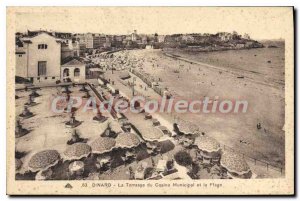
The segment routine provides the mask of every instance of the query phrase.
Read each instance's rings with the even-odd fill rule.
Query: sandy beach
[[[277,166],[284,166],[284,141],[285,137],[282,129],[284,125],[284,85],[281,83],[284,82],[284,50],[282,47],[274,49],[269,48],[246,50],[240,50],[190,54],[179,51],[145,50],[133,50],[129,51],[129,56],[144,60],[142,69],[149,74],[161,79],[160,85],[168,88],[175,98],[180,98],[188,100],[199,100],[206,96],[212,98],[218,96],[220,100],[248,100],[248,109],[246,113],[230,114],[222,114],[218,113],[210,114],[205,114],[201,113],[193,114],[189,113],[180,115],[180,118],[187,120],[197,125],[204,132],[208,135],[216,139],[223,144],[241,151],[249,156],[265,161]],[[208,65],[203,65],[196,63],[192,63],[167,56],[165,53],[175,54],[187,60],[198,62],[202,62]],[[163,114],[164,118],[169,118],[170,122],[175,117],[171,115]],[[257,129],[258,122],[262,125],[262,129]],[[231,55],[237,55],[232,59]],[[176,69],[179,73],[173,73]],[[149,92],[142,92],[146,95]]]

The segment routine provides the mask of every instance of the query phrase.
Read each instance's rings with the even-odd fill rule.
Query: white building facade
[[[66,63],[64,63],[61,67],[61,75],[62,79],[66,81],[69,79],[73,82],[81,82],[85,81],[86,76],[85,75],[85,64],[80,61],[76,58],[74,58]]]
[[[21,39],[23,47],[16,47],[16,76],[18,76],[26,78],[33,82],[50,81],[60,80],[61,45],[60,40],[46,33],[42,33],[30,38],[25,38]]]

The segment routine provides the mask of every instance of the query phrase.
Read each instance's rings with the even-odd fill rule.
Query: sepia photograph
[[[173,195],[177,194],[198,195],[250,195],[270,194],[293,195],[294,189],[294,7],[7,7],[7,166],[7,193],[11,195],[38,194],[65,195]]]

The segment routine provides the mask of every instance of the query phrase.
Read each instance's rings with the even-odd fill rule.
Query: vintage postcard
[[[12,195],[290,195],[294,193],[294,7],[7,7],[7,194]]]

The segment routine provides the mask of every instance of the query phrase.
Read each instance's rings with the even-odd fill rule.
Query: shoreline
[[[184,56],[168,52],[163,52],[164,55],[168,57],[172,58],[176,60],[178,59],[179,60],[184,61],[191,64],[195,64],[216,70],[224,71],[228,73],[230,73],[234,76],[238,78],[241,78],[251,82],[267,86],[276,88],[280,88],[284,87],[284,81],[283,83],[277,82],[273,82],[277,84],[272,84],[268,82],[261,81],[255,80],[256,79],[250,77],[250,75],[254,76],[258,75],[263,76],[265,75],[260,75],[260,73],[249,70],[244,70],[233,68],[229,68],[213,65],[209,63],[199,61],[193,60],[195,59],[188,58]],[[204,52],[207,53],[212,53],[223,52],[221,51],[212,51],[208,52]],[[246,50],[244,49],[238,49],[241,50]],[[237,50],[232,50],[233,51],[239,51]],[[187,52],[189,51],[185,52],[183,53],[189,53]],[[197,52],[200,53],[204,53],[202,52]],[[230,50],[226,50],[226,51],[230,51]]]

